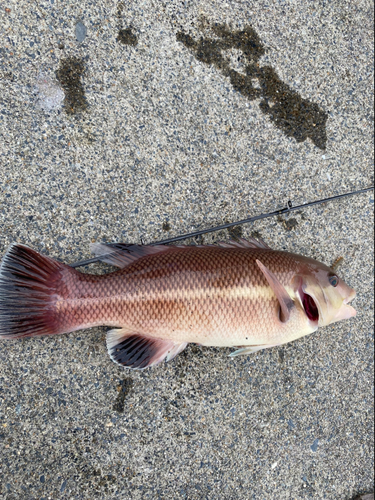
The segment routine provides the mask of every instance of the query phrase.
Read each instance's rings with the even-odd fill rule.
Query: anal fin
[[[169,361],[179,354],[186,346],[186,342],[180,343],[176,343],[172,341],[144,336],[136,333],[132,333],[125,329],[114,329],[107,332],[107,337],[106,342],[109,355],[114,362],[128,368],[141,370],[158,364],[164,360]]]
[[[229,354],[230,357],[235,357],[241,355],[245,355],[254,353],[264,349],[275,347],[279,344],[275,344],[273,345],[263,345],[247,346],[236,350]]]

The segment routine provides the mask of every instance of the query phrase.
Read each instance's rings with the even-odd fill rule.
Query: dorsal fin
[[[237,241],[235,240],[231,240],[224,242],[219,242],[218,245],[219,246],[226,248],[253,248],[272,249],[261,239],[256,239],[251,237],[248,239],[241,238]]]
[[[102,262],[122,268],[123,268],[144,256],[169,251],[176,251],[174,250],[188,247],[185,245],[172,246],[162,245],[141,245],[121,243],[111,244],[95,243],[90,245],[91,250]],[[219,246],[225,248],[256,248],[271,249],[263,240],[257,240],[251,237],[247,240],[241,238],[237,241],[231,240],[224,242],[220,242],[215,245],[199,245],[193,247],[199,248],[207,246]]]
[[[95,243],[90,245],[91,250],[102,262],[122,268],[123,268],[142,257],[171,250],[176,247],[170,247],[163,245],[142,245],[127,244],[119,243],[110,245],[99,243]]]

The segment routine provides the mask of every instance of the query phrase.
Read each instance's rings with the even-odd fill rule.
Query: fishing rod
[[[294,211],[304,209],[304,208],[321,204],[339,199],[374,190],[374,186],[342,194],[327,198],[309,202],[305,204],[294,206],[290,200],[287,203],[286,207],[274,211],[266,214],[262,214],[230,223],[228,223],[218,226],[185,234],[175,237],[150,243],[149,245],[165,245],[171,243],[213,232],[256,221],[280,215]],[[100,256],[70,264],[70,267],[75,268],[85,266],[102,260],[105,256]],[[110,247],[116,248],[117,243],[107,244]]]

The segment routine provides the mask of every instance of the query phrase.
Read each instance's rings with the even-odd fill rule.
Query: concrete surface
[[[3,0],[0,12],[0,256],[12,241],[19,241],[68,263],[88,257],[90,241],[147,242],[276,209],[291,199],[296,204],[372,185],[373,58],[372,1],[236,0],[95,2]],[[245,358],[228,359],[229,349],[213,349],[190,346],[174,361],[140,373],[127,372],[111,362],[104,346],[105,328],[56,337],[0,342],[0,496],[5,499],[324,499],[348,499],[373,491],[373,193],[242,227],[243,235],[260,234],[271,246],[312,256],[329,264],[343,255],[340,273],[357,291],[357,317],[290,344]],[[225,232],[202,238],[206,242],[230,237]],[[103,272],[104,267],[94,266],[91,272]]]

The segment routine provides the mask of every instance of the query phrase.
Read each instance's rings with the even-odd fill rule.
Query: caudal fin
[[[14,243],[8,250],[2,261],[0,269],[0,338],[16,338],[20,337],[61,333],[58,328],[54,312],[54,308],[56,285],[61,279],[61,271],[69,267],[39,253],[26,246]]]

